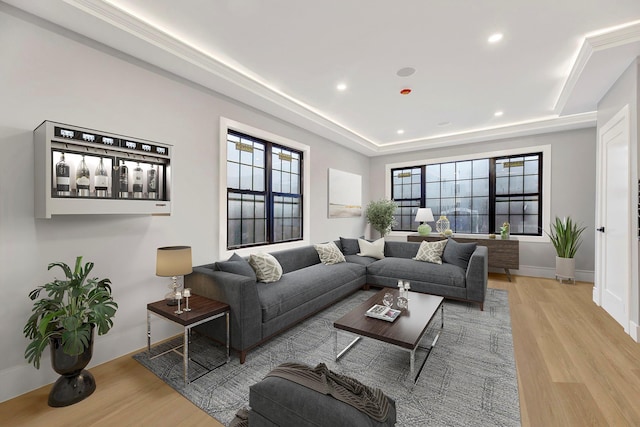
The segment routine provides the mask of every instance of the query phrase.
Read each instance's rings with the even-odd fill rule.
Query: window
[[[227,177],[227,249],[232,249],[292,241],[301,240],[303,235],[303,152],[297,150],[229,129],[227,129],[227,159],[226,163]]]
[[[431,208],[435,218],[444,215],[449,219],[451,228],[455,233],[478,234],[488,234],[498,231],[503,222],[509,222],[511,234],[542,236],[542,166],[543,152],[454,161],[391,169],[391,197],[399,206],[395,216],[396,224],[393,229],[397,231],[416,231],[418,224],[414,222],[416,209],[422,206]]]

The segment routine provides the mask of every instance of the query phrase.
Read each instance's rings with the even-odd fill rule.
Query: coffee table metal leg
[[[361,338],[360,336],[357,336],[351,343],[338,354],[336,356],[335,361],[339,361],[339,359],[351,349]],[[334,354],[337,352],[337,332],[336,330],[336,335],[334,349],[335,349]]]

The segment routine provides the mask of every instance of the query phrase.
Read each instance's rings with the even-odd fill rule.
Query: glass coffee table
[[[334,352],[337,362],[363,337],[367,337],[393,345],[409,352],[410,356],[410,374],[415,384],[431,351],[436,344],[444,325],[444,297],[437,296],[410,291],[408,308],[402,310],[401,315],[392,322],[369,317],[365,315],[366,311],[376,304],[381,304],[385,293],[392,292],[396,301],[399,290],[391,288],[384,288],[367,300],[334,322],[335,333]],[[429,346],[419,346],[420,341],[425,336],[428,327],[437,316],[438,311],[440,311],[440,328],[432,342]],[[338,353],[338,330],[343,330],[358,335],[348,346]],[[414,377],[415,365],[415,353],[418,348],[427,350],[427,355]]]

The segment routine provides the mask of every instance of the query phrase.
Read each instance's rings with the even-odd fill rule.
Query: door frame
[[[604,208],[602,202],[602,195],[605,190],[604,175],[604,166],[606,162],[606,151],[603,146],[603,136],[612,128],[622,121],[626,124],[629,171],[629,193],[625,205],[629,212],[629,221],[627,225],[628,244],[628,270],[624,273],[627,278],[626,291],[626,303],[623,324],[624,331],[628,334],[630,333],[631,319],[630,307],[631,301],[631,286],[633,266],[636,265],[632,262],[634,253],[632,242],[635,242],[638,230],[633,224],[636,216],[634,210],[636,204],[631,202],[637,198],[633,166],[630,159],[634,158],[631,143],[630,109],[628,104],[623,107],[597,131],[596,180],[596,227],[604,226]],[[595,244],[595,267],[593,295],[593,300],[598,306],[602,306],[603,277],[604,271],[601,264],[602,260],[604,234],[596,231]]]

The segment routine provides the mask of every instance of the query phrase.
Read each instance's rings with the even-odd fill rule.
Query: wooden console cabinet
[[[512,239],[502,239],[498,238],[494,239],[484,238],[480,237],[476,238],[467,238],[452,236],[456,241],[462,243],[467,243],[474,242],[481,246],[486,246],[488,249],[488,266],[491,267],[504,269],[509,281],[511,281],[510,269],[519,269],[519,241]],[[417,234],[407,235],[407,241],[416,242],[420,242],[424,240],[429,241],[434,241],[441,240],[445,237],[436,234],[425,236]]]

